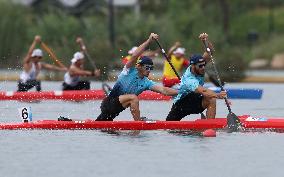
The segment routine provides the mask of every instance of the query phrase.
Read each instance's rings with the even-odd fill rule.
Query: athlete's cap
[[[190,58],[190,64],[195,64],[205,62],[205,59],[201,56],[203,55],[197,54],[193,54]]]
[[[180,54],[184,55],[185,53],[185,48],[180,48],[180,47],[176,49],[173,53],[174,54]]]
[[[131,48],[128,52],[129,55],[132,55],[138,47],[136,46],[135,46]]]
[[[153,63],[152,59],[146,56],[142,56],[141,58],[137,60],[137,64],[144,65],[153,65]]]
[[[72,63],[74,63],[81,59],[84,59],[84,54],[80,52],[76,52],[73,56],[73,58],[71,60]]]
[[[32,53],[31,57],[42,57],[43,55],[43,53],[41,49],[34,49]]]

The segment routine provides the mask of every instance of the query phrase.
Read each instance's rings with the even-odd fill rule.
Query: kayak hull
[[[74,91],[47,91],[35,92],[37,91],[22,92],[4,91],[0,92],[0,100],[15,100],[22,101],[45,100],[60,100],[77,101],[100,100],[106,97],[103,90],[78,90]],[[228,99],[261,99],[262,95],[262,89],[233,89],[227,88]],[[144,91],[139,95],[139,99],[142,100],[165,101],[171,100],[171,97],[150,91]],[[220,88],[214,87],[210,87],[210,89],[216,92],[220,92]]]
[[[44,91],[38,92],[34,91],[28,92],[10,92],[12,91],[4,92],[0,92],[0,100],[17,100],[22,101],[43,100],[59,100],[78,101],[99,100],[105,99],[105,95],[103,90],[78,90],[76,91]],[[145,91],[139,95],[139,99],[144,100],[160,100],[158,101],[167,100],[171,100],[171,96],[166,96],[155,92],[149,91]]]
[[[227,122],[227,118],[218,118],[214,119],[199,119],[192,121],[97,121],[89,119],[77,121],[68,121],[46,120],[41,120],[33,122],[25,123],[0,123],[0,129],[4,130],[29,129],[58,129],[56,130],[68,129],[72,130],[77,129],[99,129],[122,130],[195,130],[199,131],[207,129],[226,129]],[[284,118],[269,118],[253,119],[249,116],[239,116],[244,129],[263,129],[280,130],[284,130]]]

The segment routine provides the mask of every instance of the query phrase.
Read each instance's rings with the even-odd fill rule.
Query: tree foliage
[[[283,46],[284,16],[284,4],[283,0],[249,0],[251,1],[237,0],[232,1],[226,0],[220,0],[216,1],[202,0],[198,1],[192,0],[183,1],[169,0],[140,0],[141,13],[137,16],[131,7],[127,7],[115,8],[115,49],[112,48],[109,39],[109,16],[107,0],[99,3],[87,3],[89,8],[83,9],[81,8],[75,12],[63,9],[47,0],[42,0],[43,3],[34,8],[30,8],[11,3],[10,1],[0,1],[0,44],[1,68],[14,67],[19,67],[21,58],[25,55],[33,39],[34,35],[39,34],[42,38],[56,53],[63,61],[67,65],[72,56],[79,48],[75,42],[76,36],[82,36],[91,54],[100,67],[109,66],[116,60],[127,53],[128,49],[135,45],[137,45],[147,38],[150,32],[154,32],[160,34],[160,42],[168,49],[175,41],[180,41],[187,50],[187,55],[194,53],[202,53],[203,49],[198,37],[200,33],[207,32],[216,49],[215,54],[221,66],[224,73],[229,73],[229,68],[233,68],[241,74],[246,69],[247,64],[251,57],[271,56],[276,52],[284,51],[281,47],[277,47],[272,50],[261,50],[265,47],[269,46],[268,42]],[[257,38],[253,41],[249,41],[248,35],[251,33],[256,34]],[[154,45],[150,45],[151,50],[157,47]],[[230,66],[226,65],[230,61]]]

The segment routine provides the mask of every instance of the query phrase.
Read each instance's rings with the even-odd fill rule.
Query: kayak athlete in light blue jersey
[[[158,39],[158,34],[151,33],[148,39],[136,49],[131,58],[126,64],[118,78],[118,79],[109,95],[102,101],[101,108],[101,114],[97,117],[96,121],[111,121],[117,116],[124,110],[129,107],[133,118],[136,121],[142,120],[140,116],[139,102],[138,95],[146,90],[151,90],[155,92],[161,93],[165,95],[174,96],[177,94],[177,91],[173,89],[161,86],[154,82],[148,79],[151,70],[153,70],[153,63],[151,58],[145,56],[141,56],[144,51],[153,40]]]
[[[207,108],[206,118],[215,118],[216,114],[216,99],[223,99],[227,96],[226,91],[221,91],[220,93],[216,93],[213,91],[203,87],[204,83],[205,65],[206,67],[207,60],[205,57],[199,54],[195,54],[190,57],[190,65],[185,72],[182,77],[180,86],[178,90],[178,95],[174,99],[174,103],[166,119],[168,121],[179,121],[186,116],[192,114],[197,114],[202,113]],[[209,37],[206,33],[203,33],[199,37],[202,41]]]

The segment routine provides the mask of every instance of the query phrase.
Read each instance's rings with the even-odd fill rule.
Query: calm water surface
[[[185,136],[169,133],[165,131],[144,131],[137,135],[133,135],[128,130],[117,134],[109,134],[104,132],[92,130],[61,131],[51,130],[22,130],[20,131],[0,131],[0,176],[7,177],[36,177],[40,176],[65,177],[82,176],[123,177],[127,176],[140,177],[155,177],[159,176],[166,177],[186,176],[197,177],[209,176],[218,177],[241,177],[252,176],[265,177],[269,176],[282,177],[283,171],[284,155],[283,151],[284,143],[284,134],[271,132],[263,133],[231,133],[217,132],[217,138],[203,138],[195,136]],[[91,101],[80,103],[57,101],[45,101],[38,103],[29,103],[13,101],[0,101],[0,116],[1,122],[19,121],[18,108],[25,106],[31,106],[34,120],[45,119],[55,119],[60,115],[78,119],[95,118],[99,115],[100,101]],[[259,88],[264,89],[263,99],[259,100],[232,100],[232,109],[237,115],[250,114],[254,116],[261,116],[284,117],[283,91],[284,84],[228,84],[232,87]],[[172,102],[143,101],[140,103],[142,115],[154,119],[164,119],[170,109]],[[43,90],[60,90],[60,82],[43,82]],[[16,90],[16,82],[0,82],[0,90]],[[226,107],[223,101],[218,101],[217,117],[224,117],[227,113]],[[130,120],[130,113],[128,109],[119,115],[117,120]],[[100,83],[93,83],[92,88],[98,89],[101,87]],[[188,116],[186,120],[193,119],[197,116]]]

